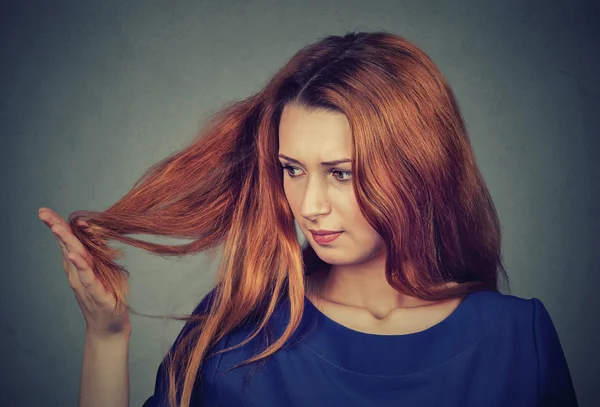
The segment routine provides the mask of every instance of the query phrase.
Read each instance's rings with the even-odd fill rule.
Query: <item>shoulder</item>
[[[471,329],[481,338],[486,338],[484,343],[497,354],[518,356],[522,363],[529,363],[540,375],[544,376],[546,372],[567,370],[563,350],[556,327],[544,303],[538,298],[532,298],[528,299],[495,291],[485,291],[470,294],[471,307],[467,307],[463,324],[465,330]]]
[[[177,347],[181,344],[183,340],[200,322],[199,320],[188,320],[184,325],[167,354],[163,358],[158,368],[156,375],[154,392],[152,396],[144,402],[144,407],[153,407],[166,405],[166,399],[168,391],[168,377],[167,366]],[[205,313],[209,310],[214,298],[215,290],[214,288],[206,294],[194,309],[190,315],[198,316]],[[206,363],[203,369],[200,377],[204,382],[217,369],[213,362],[211,363]],[[208,358],[209,362],[217,358]],[[193,396],[198,397],[195,393]]]
[[[501,319],[506,322],[511,322],[524,329],[529,329],[533,334],[537,334],[538,338],[541,335],[545,336],[551,333],[549,329],[554,330],[554,325],[551,317],[546,307],[542,301],[535,297],[528,299],[509,294],[505,294],[495,291],[486,291],[478,301],[490,308],[498,310],[498,314]]]
[[[514,317],[518,316],[525,317],[526,315],[533,316],[536,309],[545,308],[541,301],[536,298],[527,299],[510,294],[505,294],[499,291],[489,290],[484,290],[471,293],[467,298],[474,303],[476,308],[482,311],[501,313],[505,313]]]
[[[495,343],[499,341],[524,347],[529,346],[532,353],[535,346],[544,342],[549,338],[557,335],[550,316],[542,301],[537,298],[524,298],[491,290],[484,290],[469,294],[463,301],[460,317],[460,323],[464,331],[468,332],[469,337],[477,337],[482,338],[486,336]]]
[[[509,307],[507,308],[506,321],[511,321],[514,326],[518,327],[519,336],[514,341],[530,344],[531,354],[531,359],[534,360],[537,373],[537,392],[541,405],[556,406],[577,406],[578,404],[569,367],[559,335],[552,318],[545,304],[538,298],[525,299],[512,296],[505,296]]]
[[[519,330],[527,330],[533,334],[537,332],[538,334],[548,334],[547,329],[553,326],[552,320],[547,309],[541,300],[535,297],[529,299],[520,297],[510,294],[505,294],[498,291],[486,290],[470,294],[469,299],[473,304],[473,312],[480,318],[495,323],[503,325],[508,324]]]
[[[535,297],[528,299],[492,291],[487,291],[478,295],[477,302],[479,306],[479,312],[483,315],[496,309],[492,332],[494,336],[506,343],[512,343],[516,347],[526,349],[536,363],[542,387],[550,388],[550,382],[557,379],[563,383],[570,383],[569,371],[560,338],[554,322],[545,304],[540,299]]]
[[[177,346],[181,343],[186,336],[191,333],[193,329],[197,327],[200,323],[200,321],[197,317],[201,315],[206,314],[210,309],[214,300],[215,292],[214,288],[209,291],[195,307],[190,315],[195,318],[186,321],[183,327],[176,338],[169,352],[173,352]]]
[[[465,308],[462,328],[466,331],[471,330],[481,338],[478,356],[495,361],[501,361],[498,370],[504,367],[503,374],[514,379],[518,375],[523,378],[532,378],[539,405],[550,406],[578,406],[568,365],[557,330],[546,306],[539,298],[524,298],[495,291],[487,290],[470,294],[467,298],[471,305]]]
[[[212,288],[202,299],[192,312],[192,315],[198,315],[207,312],[214,301],[216,289]]]

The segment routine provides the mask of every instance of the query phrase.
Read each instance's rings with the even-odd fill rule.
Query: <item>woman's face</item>
[[[294,105],[287,105],[283,111],[279,126],[279,162],[288,168],[282,169],[284,190],[295,219],[308,242],[323,261],[332,265],[350,265],[364,262],[385,250],[384,242],[363,216],[357,204],[353,190],[352,170],[350,161],[352,153],[352,134],[346,115],[336,112],[319,112]],[[343,231],[336,239],[328,243],[318,243],[310,230],[322,230]],[[322,162],[329,162],[338,160],[348,160],[334,165],[323,165]]]

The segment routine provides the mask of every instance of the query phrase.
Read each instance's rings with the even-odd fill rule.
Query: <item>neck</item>
[[[349,307],[367,309],[374,315],[389,315],[393,310],[417,308],[437,304],[439,301],[428,301],[401,293],[386,282],[384,269],[375,269],[343,268],[332,266],[326,266],[326,268],[316,271],[307,278],[306,291],[307,295],[313,302],[334,304]]]

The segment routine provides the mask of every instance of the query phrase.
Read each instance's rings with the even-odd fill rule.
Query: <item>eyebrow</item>
[[[351,160],[346,158],[345,159],[341,159],[332,161],[328,161],[320,162],[321,166],[333,166],[348,162],[351,162]],[[282,154],[279,154],[279,157],[287,160],[294,163],[305,166],[301,162],[293,158],[286,156]]]

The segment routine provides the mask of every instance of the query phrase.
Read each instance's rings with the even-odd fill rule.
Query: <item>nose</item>
[[[327,188],[326,183],[321,182],[317,179],[308,180],[306,186],[300,212],[303,217],[309,220],[313,220],[318,216],[328,214],[332,208],[327,201]]]

